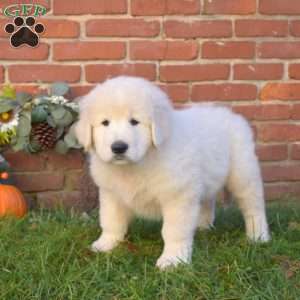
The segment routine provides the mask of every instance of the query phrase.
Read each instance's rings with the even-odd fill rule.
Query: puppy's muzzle
[[[114,142],[111,146],[111,149],[114,154],[120,155],[124,154],[127,150],[128,148],[128,144],[122,141],[118,141]]]

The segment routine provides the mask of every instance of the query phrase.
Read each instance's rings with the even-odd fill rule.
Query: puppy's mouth
[[[112,160],[112,163],[117,164],[125,164],[129,163],[129,159],[124,155],[115,155]]]

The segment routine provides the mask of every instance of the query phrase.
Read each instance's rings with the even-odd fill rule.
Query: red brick
[[[272,184],[265,184],[265,198],[268,200],[274,199],[278,200],[282,200],[282,197],[286,198],[289,197],[299,197],[300,195],[300,187],[299,183],[283,183],[281,184],[277,182]]]
[[[100,59],[102,60],[121,59],[125,57],[126,51],[125,43],[117,41],[113,42],[99,41],[86,41],[84,42],[64,42],[54,43],[53,50],[53,59],[61,61],[72,60],[93,60]]]
[[[267,105],[242,105],[234,106],[233,109],[236,112],[241,114],[250,120],[286,120],[290,119],[291,115],[291,109],[290,105],[280,104],[269,104]]]
[[[155,80],[156,76],[156,68],[155,64],[145,64],[142,63],[138,64],[98,64],[88,65],[85,67],[86,77],[87,82],[100,82],[105,80],[108,78],[114,77],[119,75],[123,75],[140,76],[145,78],[149,80]]]
[[[84,199],[79,191],[60,191],[58,192],[48,192],[38,193],[37,196],[37,203],[40,208],[49,209],[59,209],[63,208],[70,209],[74,209],[78,211],[83,211],[87,209],[90,209],[90,207],[88,199]]]
[[[164,22],[164,31],[167,37],[178,38],[196,38],[200,37],[203,38],[207,38],[214,37],[212,38],[223,37],[232,37],[232,22],[228,20],[221,20],[205,21],[201,20],[191,21],[168,20]]]
[[[260,93],[260,99],[265,100],[300,100],[300,83],[267,83],[262,89]]]
[[[44,43],[40,43],[38,47],[33,48],[24,46],[19,48],[13,48],[8,41],[0,41],[0,59],[7,60],[44,60],[48,58],[49,51],[49,47],[48,45]]]
[[[204,13],[207,14],[237,14],[239,15],[252,14],[256,12],[256,0],[225,0],[227,1],[221,0],[204,0]]]
[[[1,0],[0,8],[4,8],[8,6],[9,5],[15,4],[17,3],[28,4],[32,4],[32,0]],[[38,3],[43,6],[47,8],[49,8],[50,7],[49,0],[39,0]]]
[[[300,80],[300,64],[290,64],[289,67],[289,76],[291,79],[295,79]]]
[[[95,20],[90,20],[86,22],[86,32],[87,36],[94,36],[117,37],[153,37],[157,36],[160,32],[160,23],[157,21],[146,21],[142,19],[99,19]]]
[[[0,82],[4,82],[4,70],[3,66],[0,66]]]
[[[24,85],[14,84],[14,86],[13,86],[17,92],[23,92],[35,95],[40,94],[42,94],[46,92],[48,90],[43,87],[38,85]],[[6,85],[4,84],[2,85],[0,85],[0,90]]]
[[[256,99],[257,93],[257,86],[250,84],[229,84],[209,84],[193,85],[191,99],[194,101],[211,101],[215,100],[219,101],[252,100]]]
[[[163,15],[175,15],[173,14],[185,15],[200,14],[200,0],[131,0],[131,14],[135,16],[140,16]]]
[[[260,0],[259,3],[259,11],[261,14],[274,15],[291,15],[300,14],[300,2],[293,0]]]
[[[299,37],[300,35],[300,21],[298,20],[293,20],[295,21],[290,21],[290,32],[292,36],[294,36]]]
[[[253,58],[255,54],[255,43],[253,42],[245,42],[237,41],[239,42],[234,41],[228,42],[221,41],[219,42],[207,41],[209,42],[204,42],[202,48],[202,57],[205,58],[215,59],[216,58],[225,58],[229,59],[236,58],[246,59]]]
[[[80,169],[83,167],[84,157],[81,151],[77,151],[73,150],[64,155],[56,153],[57,152],[51,151],[50,151],[45,154],[47,162],[47,168],[50,170],[63,170],[76,169]]]
[[[24,192],[35,192],[44,191],[59,190],[63,188],[64,182],[64,175],[61,173],[28,173],[24,174],[14,174],[14,177],[16,181],[16,186],[17,186]]]
[[[239,80],[271,80],[282,79],[283,75],[284,67],[283,69],[283,64],[277,63],[279,64],[238,64],[234,65],[234,79]]]
[[[292,144],[291,147],[291,159],[296,160],[300,160],[300,143],[294,143],[296,144]]]
[[[259,158],[260,161],[280,161],[287,160],[288,158],[288,146],[285,144],[277,144],[275,145],[258,145],[256,148],[256,153]]]
[[[32,82],[36,81],[41,82],[53,82],[57,81],[76,82],[80,80],[81,70],[80,66],[70,65],[53,65],[55,64],[47,65],[46,64],[40,65],[29,65],[14,65],[8,66],[8,72],[10,81],[15,83],[24,82]]]
[[[14,171],[41,171],[45,169],[45,160],[42,154],[38,154],[34,155],[23,152],[7,152],[3,154],[5,155],[4,156],[9,163],[11,167]]]
[[[81,170],[75,170],[77,171],[71,170],[73,171],[69,171],[66,173],[65,184],[65,190],[72,191],[80,190],[82,178],[83,178],[84,172]]]
[[[0,37],[4,37],[7,38],[11,35],[7,33],[6,33],[4,29],[5,25],[10,22],[10,20],[6,18],[0,18]]]
[[[160,88],[166,92],[172,101],[177,102],[185,102],[188,100],[189,96],[189,88],[187,84],[159,84]]]
[[[262,36],[271,37],[282,37],[287,36],[288,32],[288,20],[262,20],[256,19],[254,20],[236,20],[235,25],[235,31],[237,36],[242,37],[258,37]]]
[[[46,19],[46,18],[41,20],[41,21],[45,27],[45,31],[42,36],[44,38],[75,38],[79,36],[80,30],[79,23],[75,21],[59,19]]]
[[[262,171],[263,178],[265,182],[286,181],[296,181],[300,180],[300,165],[281,165],[283,166],[277,165],[272,165],[268,166],[263,166]]]
[[[10,5],[14,5],[18,3],[25,4],[31,4],[34,2],[31,0],[17,0],[19,1],[13,0],[1,0],[0,3],[0,11],[2,8],[2,10],[6,8],[6,7]],[[41,0],[37,1],[38,4],[44,6],[48,11],[50,8],[50,4],[49,0]],[[34,8],[32,8],[29,12],[31,15],[34,11]],[[22,13],[21,14],[22,16]]]
[[[71,86],[71,90],[70,95],[71,99],[75,99],[75,98],[83,96],[87,94],[91,91],[91,89],[95,87],[95,85],[74,85],[76,86]]]
[[[267,124],[261,124],[258,131],[258,136],[259,140],[266,142],[270,142],[271,141],[275,142],[294,141],[298,141],[300,138],[300,125],[296,124],[282,123],[269,123]]]
[[[198,64],[196,65],[170,65],[160,66],[159,73],[160,71],[160,77],[161,81],[171,82],[194,81],[206,81],[215,80],[228,79],[230,70],[230,66],[227,64],[204,64],[200,65]]]
[[[285,59],[300,58],[300,42],[287,42],[283,41],[285,42],[263,42],[259,45],[258,46],[258,56],[261,58],[278,58]]]
[[[300,120],[300,104],[296,104],[292,106],[292,119],[296,120]]]
[[[127,1],[125,0],[78,0],[73,1],[67,0],[53,0],[53,13],[56,15],[72,15],[95,14],[121,14],[127,12]]]
[[[198,43],[194,41],[148,41],[145,40],[141,41],[133,41],[129,43],[130,49],[130,58],[133,60],[191,60],[197,58],[198,54]]]

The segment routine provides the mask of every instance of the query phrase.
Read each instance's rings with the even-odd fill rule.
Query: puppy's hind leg
[[[244,173],[243,175],[237,176],[232,175],[229,184],[229,189],[232,191],[244,217],[246,229],[246,233],[249,238],[254,241],[267,241],[270,239],[269,235],[267,222],[265,213],[265,209],[262,184],[259,181],[259,177],[253,178],[247,178]]]
[[[198,226],[199,230],[204,230],[211,229],[213,226],[214,221],[215,217],[215,213],[216,197],[210,197],[212,198],[204,199],[200,204],[200,210]]]
[[[110,191],[105,190],[101,188],[100,213],[100,224],[102,229],[102,233],[98,240],[93,243],[90,249],[95,252],[106,252],[112,250],[119,242],[123,240],[127,232],[128,226],[132,218],[132,213],[129,208],[124,205],[115,194]]]
[[[253,148],[251,144],[246,147],[248,148],[239,149],[235,155],[231,166],[231,170],[229,175],[227,188],[232,193],[238,204],[245,220],[246,232],[248,238],[254,241],[267,241],[270,239],[267,222],[265,211],[265,206],[263,190],[263,184],[260,172],[258,161]]]

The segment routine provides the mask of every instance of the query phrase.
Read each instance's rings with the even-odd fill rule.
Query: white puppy
[[[100,222],[102,233],[99,239],[92,244],[93,251],[109,251],[124,239],[129,223],[134,215],[150,218],[163,218],[162,234],[164,242],[164,250],[157,262],[157,266],[162,268],[182,262],[187,263],[191,258],[194,231],[198,228],[208,228],[213,224],[216,195],[225,186],[234,195],[244,216],[247,236],[252,240],[268,241],[269,237],[264,205],[263,186],[258,161],[255,154],[253,137],[250,127],[242,117],[225,108],[205,105],[178,111],[173,110],[166,94],[153,84],[143,79],[123,76],[106,81],[95,88],[81,101],[80,117],[75,130],[79,141],[90,154],[90,166],[93,179],[100,188]]]

